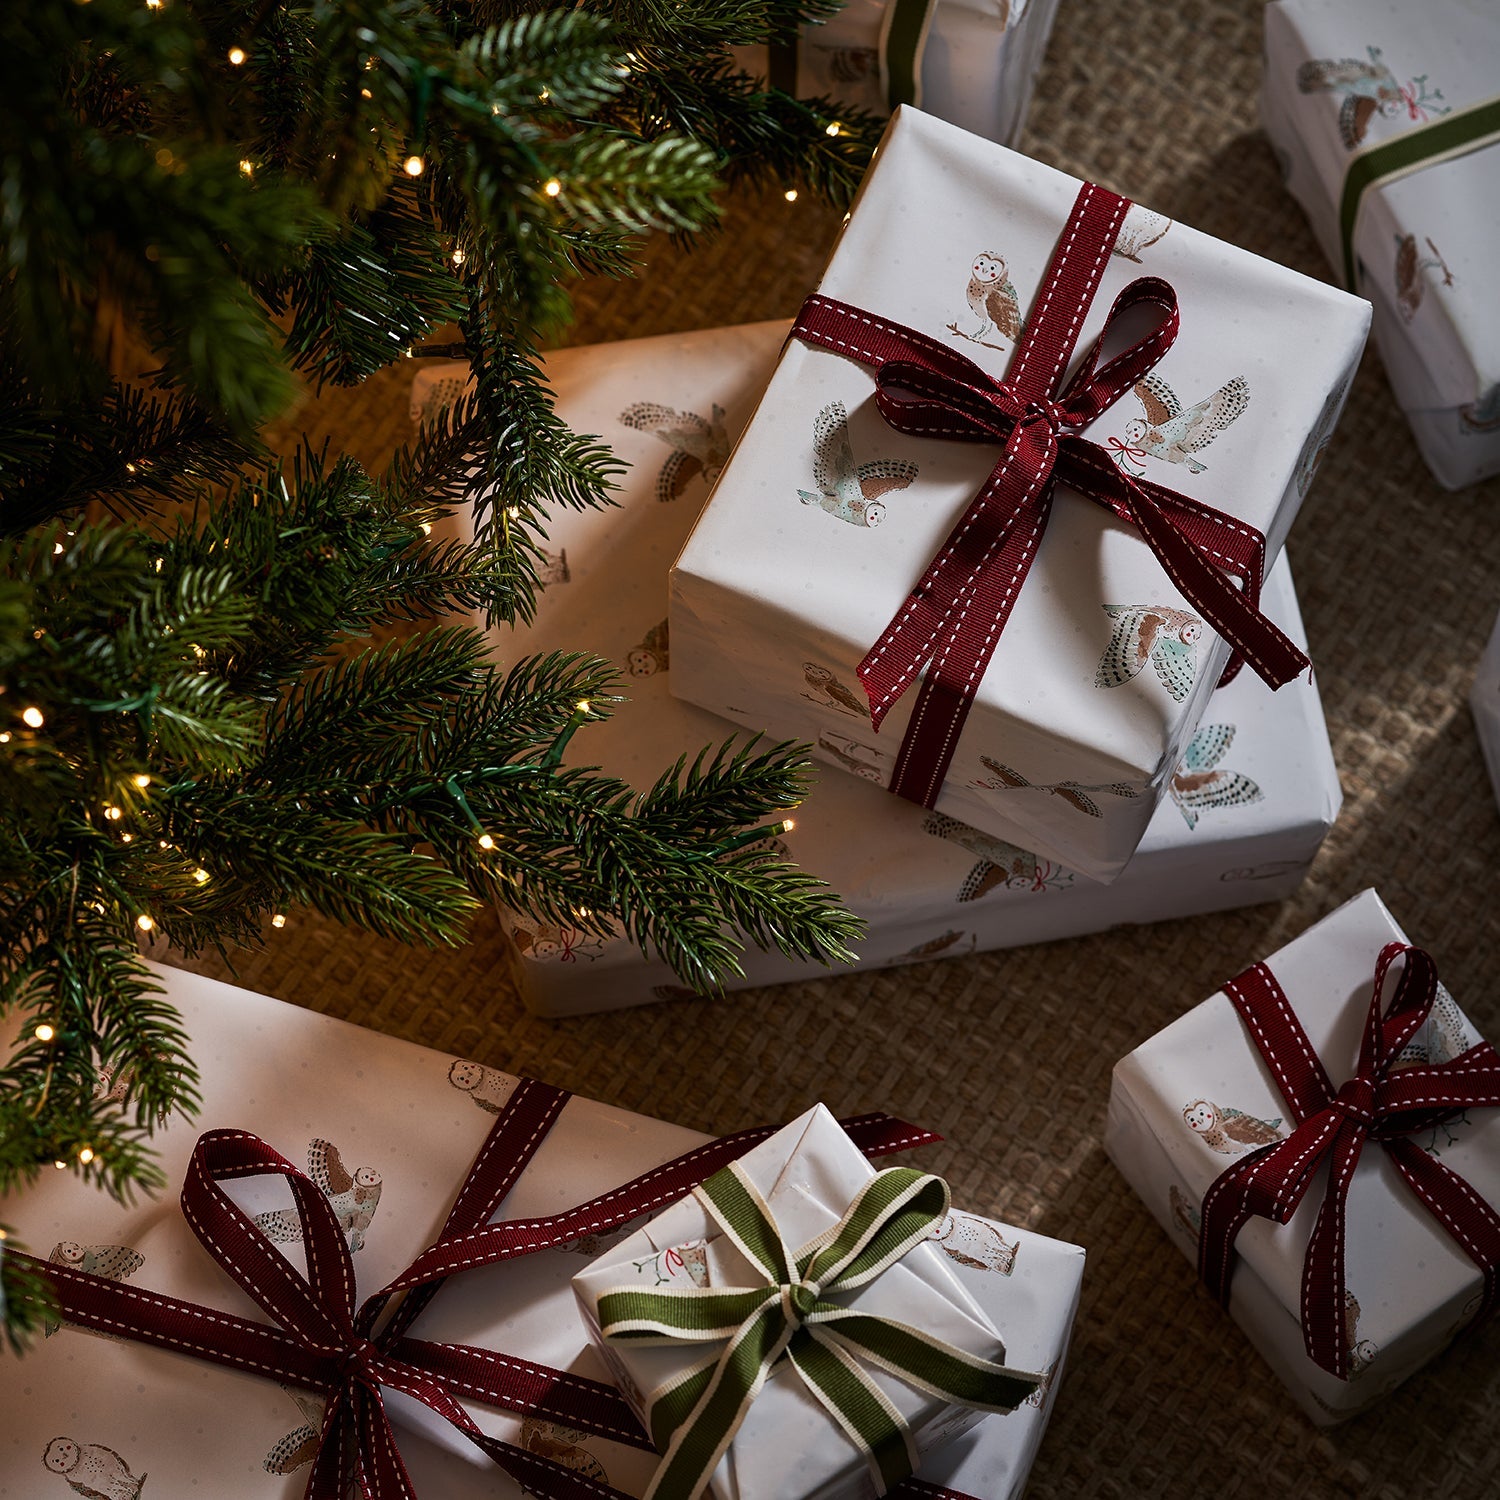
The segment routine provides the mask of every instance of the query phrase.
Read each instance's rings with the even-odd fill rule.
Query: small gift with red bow
[[[1337,1423],[1371,1406],[1494,1309],[1500,1238],[1500,1061],[1440,982],[1433,957],[1409,943],[1373,890],[1366,891],[1137,1048],[1115,1068],[1105,1143],[1108,1154],[1305,1411],[1319,1424]]]
[[[773,378],[671,576],[672,691],[692,703],[815,745],[838,733],[871,747],[867,762],[890,791],[1095,879],[1112,880],[1133,853],[1218,683],[1241,660],[1272,689],[1307,670],[1306,658],[1259,607],[1259,585],[1285,537],[1366,337],[1367,304],[903,106],[894,117],[819,289],[803,306]]]

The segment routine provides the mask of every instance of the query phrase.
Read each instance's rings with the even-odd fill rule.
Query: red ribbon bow
[[[817,294],[804,302],[791,335],[876,369],[876,407],[889,426],[917,436],[1003,444],[1004,451],[977,495],[858,670],[877,730],[888,709],[928,667],[892,776],[890,791],[931,808],[937,799],[974,697],[1040,543],[1058,478],[1140,531],[1179,591],[1235,650],[1226,681],[1244,657],[1273,688],[1293,679],[1310,663],[1258,609],[1266,539],[1251,526],[1161,486],[1121,473],[1104,448],[1076,434],[1132,389],[1172,346],[1179,325],[1174,290],[1160,278],[1138,278],[1118,295],[1101,335],[1058,397],[1051,394],[1068,364],[1130,201],[1087,183],[1081,188],[1004,382],[994,379],[966,357],[919,332]],[[1101,349],[1120,315],[1141,304],[1158,307],[1164,316],[1155,331],[1101,365]]]
[[[1198,1274],[1222,1305],[1228,1302],[1235,1236],[1252,1215],[1284,1224],[1292,1218],[1325,1160],[1330,1164],[1328,1187],[1304,1256],[1301,1320],[1307,1353],[1319,1366],[1342,1380],[1351,1369],[1344,1325],[1345,1290],[1344,1267],[1345,1210],[1350,1183],[1367,1140],[1382,1147],[1415,1195],[1484,1274],[1483,1298],[1474,1324],[1488,1316],[1495,1307],[1500,1259],[1500,1217],[1462,1178],[1408,1138],[1469,1108],[1500,1106],[1500,1058],[1486,1041],[1441,1064],[1404,1063],[1401,1056],[1426,1021],[1438,992],[1435,964],[1425,950],[1391,942],[1380,954],[1355,1074],[1336,1091],[1277,980],[1264,964],[1258,964],[1224,986],[1275,1079],[1297,1127],[1285,1139],[1245,1155],[1216,1179],[1202,1201]],[[1388,971],[1404,955],[1405,964],[1384,1019],[1380,1008]]]

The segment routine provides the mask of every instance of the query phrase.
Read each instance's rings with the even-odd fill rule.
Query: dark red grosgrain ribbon
[[[1103,331],[1059,396],[1051,394],[1067,368],[1129,202],[1089,183],[1079,193],[1005,380],[997,381],[966,357],[917,331],[816,294],[805,301],[791,335],[874,368],[877,409],[892,428],[918,436],[1000,444],[1004,450],[980,490],[859,668],[875,728],[926,666],[926,675],[890,780],[891,791],[930,808],[937,799],[970,708],[1046,528],[1056,479],[1092,499],[1140,531],[1178,590],[1235,650],[1226,681],[1244,659],[1274,688],[1290,681],[1310,664],[1304,654],[1258,610],[1266,539],[1254,528],[1168,489],[1122,473],[1104,448],[1077,435],[1142,379],[1171,347],[1179,327],[1175,291],[1160,278],[1138,278],[1117,297]],[[1163,318],[1152,333],[1101,365],[1101,351],[1119,317],[1141,304],[1159,308]]]
[[[466,1176],[440,1238],[394,1281],[357,1307],[352,1257],[327,1198],[304,1174],[255,1135],[231,1130],[212,1130],[199,1138],[180,1194],[183,1214],[208,1253],[280,1326],[275,1327],[25,1256],[20,1257],[52,1282],[62,1317],[71,1323],[163,1347],[315,1392],[327,1401],[321,1444],[308,1480],[306,1500],[343,1500],[352,1493],[377,1500],[415,1500],[385,1409],[382,1390],[401,1390],[445,1418],[530,1492],[551,1500],[629,1500],[628,1496],[549,1459],[484,1434],[458,1402],[460,1396],[522,1416],[538,1416],[649,1451],[650,1442],[614,1387],[495,1351],[410,1338],[404,1331],[450,1276],[608,1231],[685,1195],[702,1180],[770,1135],[770,1126],[716,1140],[569,1211],[536,1219],[487,1223],[539,1147],[570,1095],[542,1084],[524,1080],[507,1102]],[[304,1278],[223,1190],[224,1181],[267,1175],[286,1177],[302,1229],[308,1274]],[[840,1122],[866,1155],[879,1156],[940,1139],[882,1113]],[[971,1499],[925,1490],[941,1500]]]
[[[1484,1293],[1475,1324],[1494,1311],[1500,1258],[1500,1216],[1455,1173],[1408,1138],[1468,1108],[1500,1106],[1500,1058],[1486,1041],[1443,1064],[1402,1064],[1401,1054],[1427,1019],[1438,990],[1435,963],[1424,950],[1393,942],[1381,951],[1355,1074],[1336,1091],[1277,980],[1261,963],[1224,986],[1273,1075],[1297,1126],[1287,1138],[1240,1158],[1211,1184],[1202,1206],[1198,1274],[1221,1303],[1228,1303],[1235,1237],[1252,1215],[1286,1224],[1295,1213],[1325,1160],[1330,1166],[1327,1190],[1307,1247],[1303,1270],[1301,1315],[1306,1351],[1318,1365],[1342,1380],[1349,1376],[1349,1352],[1344,1334],[1344,1247],[1346,1202],[1352,1176],[1367,1141],[1382,1146],[1412,1191],[1483,1273]],[[1381,1003],[1389,970],[1403,956],[1405,961],[1390,1006],[1382,1018]]]

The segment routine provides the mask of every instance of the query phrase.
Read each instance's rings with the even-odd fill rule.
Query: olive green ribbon
[[[1012,1411],[1037,1389],[1043,1377],[982,1359],[901,1321],[837,1305],[827,1295],[857,1292],[936,1232],[949,1211],[951,1193],[943,1179],[905,1167],[880,1171],[861,1189],[839,1223],[792,1253],[767,1202],[737,1162],[709,1177],[695,1192],[706,1211],[765,1280],[756,1286],[611,1287],[597,1299],[604,1339],[618,1343],[725,1342],[725,1346],[666,1382],[649,1399],[648,1426],[663,1458],[644,1500],[691,1500],[701,1494],[776,1363],[784,1357],[866,1459],[878,1494],[882,1495],[916,1468],[917,1456],[909,1425],[863,1366],[873,1366],[948,1403],[988,1412]]]
[[[1339,211],[1344,287],[1356,291],[1354,233],[1365,192],[1410,173],[1500,142],[1500,95],[1442,116],[1386,141],[1360,148],[1351,158],[1346,169]]]

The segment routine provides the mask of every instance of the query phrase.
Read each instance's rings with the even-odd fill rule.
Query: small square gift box
[[[852,0],[826,20],[805,25],[788,40],[765,47],[734,48],[738,63],[773,87],[802,98],[826,98],[882,116],[902,104],[910,104],[976,134],[1010,146],[1019,137],[1057,8],[1055,0]]]
[[[879,753],[866,734],[827,729],[820,741],[855,774],[823,769],[781,841],[788,855],[837,890],[868,931],[857,947],[859,967],[872,968],[1011,946],[1283,898],[1297,888],[1339,810],[1341,795],[1317,690],[1308,674],[1272,695],[1249,673],[1216,691],[1131,864],[1108,887],[948,817],[888,796],[877,786]],[[599,433],[629,466],[618,483],[615,508],[561,512],[549,520],[547,577],[531,621],[491,633],[495,648],[505,661],[551,652],[591,651],[617,662],[627,701],[577,739],[570,752],[645,791],[666,766],[754,723],[738,712],[730,725],[670,694],[672,658],[666,620],[666,572],[773,369],[788,324],[777,322],[557,351],[544,365],[561,416],[576,431]],[[609,938],[508,913],[505,920],[518,948],[521,991],[530,1010],[551,1017],[637,1005],[687,994],[665,962],[642,954],[623,932]],[[468,366],[434,362],[412,382],[412,416],[421,418],[461,393]],[[737,987],[817,977],[821,967],[750,946]],[[1262,604],[1300,646],[1306,643],[1285,557],[1266,576]],[[1085,816],[1102,811],[1102,796],[1065,787]],[[471,510],[462,506],[451,524],[468,525]]]
[[[1417,7],[1393,0],[1280,0],[1267,6],[1261,120],[1281,163],[1288,189],[1299,200],[1340,283],[1371,299],[1373,330],[1391,384],[1433,475],[1450,490],[1500,472],[1500,304],[1493,292],[1494,249],[1500,223],[1500,10],[1459,0],[1429,0]]]
[[[1370,1407],[1492,1310],[1500,1233],[1500,1062],[1440,983],[1430,955],[1410,945],[1374,892],[1367,890],[1137,1048],[1115,1068],[1105,1139],[1107,1153],[1311,1419],[1328,1426]]]
[[[709,1492],[720,1500],[829,1500],[901,1492],[901,1481],[979,1424],[1002,1429],[1046,1391],[1064,1354],[1083,1252],[1053,1243],[1043,1272],[1057,1283],[1050,1328],[1022,1315],[1021,1348],[1049,1357],[1033,1371],[1007,1359],[1006,1316],[994,1317],[954,1275],[955,1260],[988,1273],[1011,1274],[1023,1249],[999,1226],[953,1212],[942,1180],[906,1167],[874,1173],[826,1109],[818,1105],[605,1253],[573,1278],[580,1308],[621,1389],[650,1429],[664,1457],[647,1496],[684,1500]],[[974,1464],[961,1445],[948,1464],[974,1468],[991,1500],[1019,1494],[1028,1463]]]
[[[1261,578],[1281,546],[1366,335],[1366,304],[903,106],[893,119],[817,294],[806,302],[770,384],[671,575],[672,692],[690,702],[817,745],[820,758],[839,766],[828,735],[859,740],[873,774],[902,796],[1095,880],[1113,879],[1140,843],[1234,650],[1273,686],[1292,680],[1308,662],[1258,607]],[[1099,809],[1096,818],[1067,793],[1076,789]]]
[[[1480,659],[1470,694],[1470,703],[1480,743],[1496,798],[1500,803],[1500,618]]]

